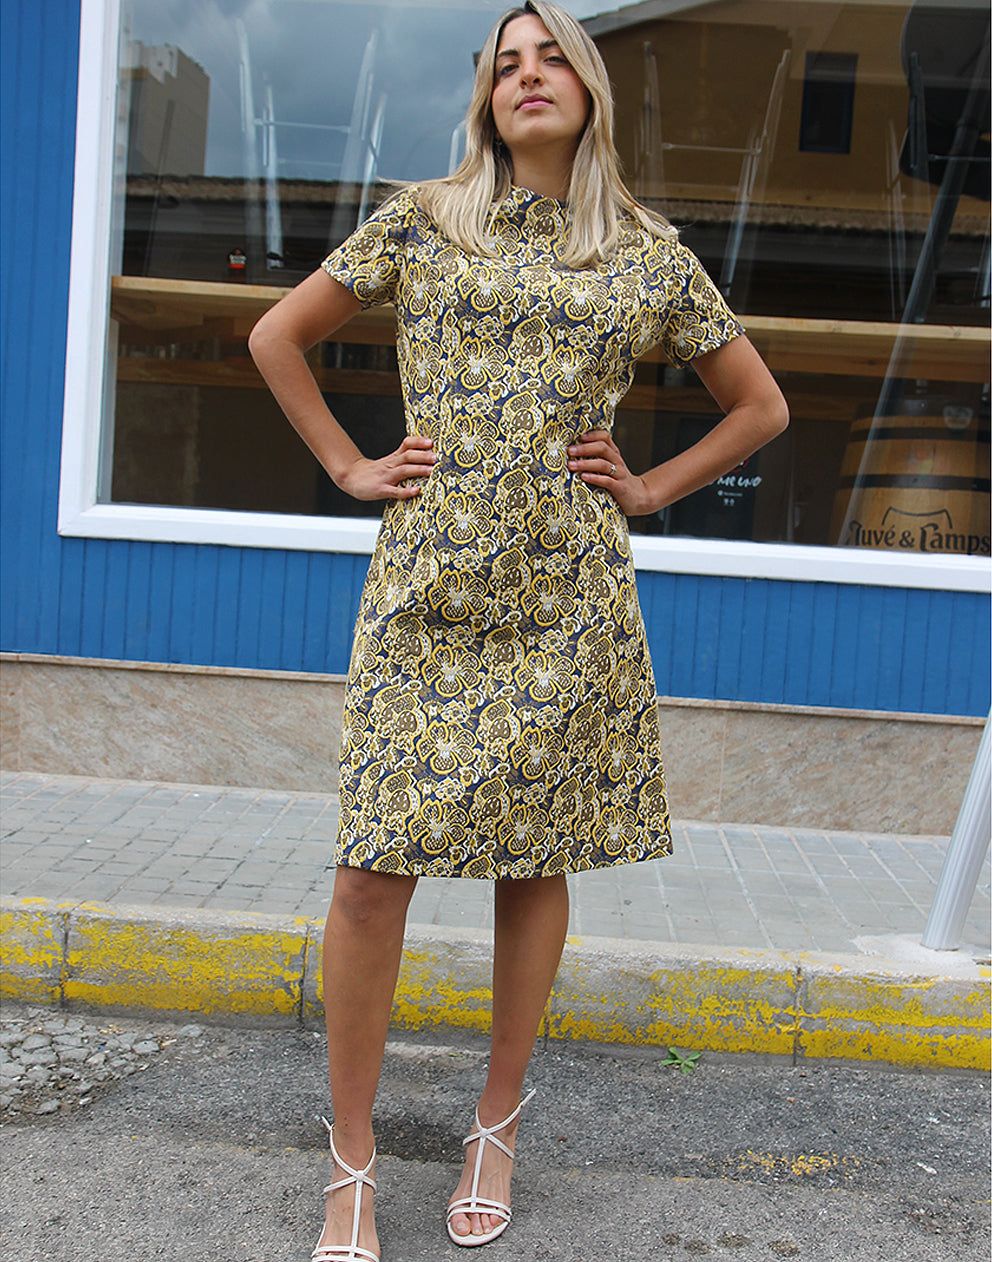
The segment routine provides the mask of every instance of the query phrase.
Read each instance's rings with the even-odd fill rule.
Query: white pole
[[[990,843],[992,827],[992,769],[990,737],[992,718],[987,721],[942,869],[937,889],[922,940],[922,946],[937,950],[956,950],[961,946],[964,923]]]

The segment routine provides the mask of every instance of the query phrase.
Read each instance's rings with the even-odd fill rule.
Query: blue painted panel
[[[88,540],[83,553],[82,584],[80,615],[80,651],[84,656],[101,657],[113,655],[105,652],[103,611],[104,605],[104,594],[107,578],[107,544],[98,540]]]
[[[50,649],[38,648],[27,651],[44,652],[61,652],[68,656],[81,655],[81,611],[83,607],[83,574],[86,543],[81,540],[64,540],[60,565],[55,580],[58,586],[58,611],[55,628],[55,644],[59,647]],[[45,642],[40,638],[27,642],[37,644]]]
[[[114,659],[121,659],[125,656],[126,620],[130,548],[126,557],[120,558],[123,564],[118,563],[118,557],[110,555],[110,550],[104,545],[105,566],[102,617],[102,655]]]
[[[765,648],[767,597],[767,581],[752,579],[743,581],[744,599],[741,624],[740,661],[740,672],[737,688],[738,697],[743,700],[756,701],[761,697],[761,681]],[[778,701],[779,697],[769,697],[768,701]]]
[[[175,589],[174,570],[175,548],[168,545],[155,545],[151,547],[148,615],[149,631],[146,641],[147,660],[165,662],[170,661],[170,651],[173,593]]]
[[[808,690],[810,699],[809,704],[818,705],[830,705],[829,698],[832,694],[836,611],[835,589],[833,585],[813,583],[811,621],[807,635],[809,662]]]
[[[236,615],[239,601],[240,583],[240,552],[235,549],[226,547],[218,550],[219,554],[216,582],[216,613],[214,643],[214,654],[216,665],[234,666],[237,656],[237,639],[238,627]]]
[[[302,621],[302,669],[312,672],[321,670],[326,657],[326,631],[329,603],[329,584],[330,560],[326,553],[308,555],[308,567],[305,591],[301,607]]]
[[[795,636],[791,618],[792,595],[795,584],[767,583],[766,588],[767,608],[761,688],[763,698],[774,697],[784,701],[786,693],[785,683],[791,640]]]
[[[127,560],[127,574],[126,591],[127,607],[123,630],[124,638],[122,657],[126,660],[139,660],[147,642],[149,626],[150,564],[152,549],[150,544],[135,543],[129,548]]]
[[[963,686],[960,692],[954,691],[948,699],[948,705],[952,703],[960,707],[957,711],[941,709],[948,713],[989,713],[992,690],[992,655],[989,651],[990,634],[989,629],[988,602],[981,597],[977,597],[970,603],[973,630],[970,636],[973,653],[972,665],[968,675],[969,686]],[[957,634],[956,624],[952,624],[948,631],[953,641]],[[973,708],[977,703],[978,709]]]
[[[173,565],[170,626],[167,661],[171,663],[198,663],[198,657],[195,651],[193,606],[197,548],[183,545],[173,549]]]
[[[876,697],[882,649],[881,601],[864,599],[864,589],[859,589],[857,651],[855,655],[853,678],[853,696]]]
[[[284,660],[282,649],[282,630],[289,614],[285,601],[286,552],[264,552],[263,558],[261,586],[258,596],[258,624],[259,628],[258,651],[262,660]]]
[[[201,659],[207,652],[215,661],[216,653],[217,623],[221,613],[217,601],[217,593],[220,547],[200,547],[193,550],[195,554],[194,586],[192,596],[192,639],[194,660]]]
[[[715,696],[723,614],[722,601],[724,585],[706,584],[699,587],[696,612],[695,633],[692,638],[695,646],[692,676],[693,680],[693,696]]]
[[[783,695],[794,695],[798,692],[808,689],[811,676],[815,596],[818,586],[814,584],[791,584],[788,618],[789,641],[784,662]]]
[[[907,593],[899,589],[885,589],[880,595],[879,607],[880,627],[879,641],[880,649],[876,672],[877,678],[876,707],[884,709],[895,709],[901,694],[901,681],[903,673],[903,657],[901,646],[907,624]]]
[[[671,658],[674,641],[674,629],[667,587],[662,576],[655,573],[641,575],[638,585],[639,599],[654,670],[656,688],[660,695],[671,695]]]
[[[696,637],[696,620],[699,585],[691,576],[677,575],[674,580],[670,609],[670,615],[673,626],[673,638],[670,661],[670,677],[673,682],[681,678],[691,685],[697,648]]]
[[[54,494],[57,487],[57,436],[60,430],[73,158],[78,12],[76,3],[41,2],[0,5],[0,129],[0,198],[0,413],[4,419],[0,443],[0,504],[2,511],[3,588],[0,609],[0,644],[28,642],[44,653],[57,650],[59,544],[54,529]],[[25,494],[34,500],[30,515],[20,512]]]
[[[721,623],[718,635],[718,647],[713,696],[725,697],[737,691],[741,674],[745,596],[746,586],[741,582],[723,582],[720,587],[721,595]]]
[[[836,588],[836,615],[834,627],[833,662],[833,675],[830,695],[838,699],[827,704],[859,708],[856,684],[858,676],[858,663],[861,650],[861,604],[864,588],[843,585]]]
[[[368,569],[369,558],[361,556],[336,557],[329,578],[329,612],[327,624],[327,670],[337,673],[344,673],[348,670],[352,632],[356,620],[363,586]]]
[[[292,552],[286,555],[285,606],[287,610],[304,610],[306,603],[308,572],[308,557],[306,553]],[[289,669],[302,670],[304,655],[304,627],[302,617],[287,617],[282,619],[283,638],[282,651],[282,660],[293,664]]]
[[[928,616],[922,636],[907,636],[914,652],[918,652],[922,645],[922,660],[920,664],[923,686],[922,704],[925,711],[930,711],[941,704],[953,689],[954,666],[947,661],[948,634],[953,603],[949,593],[930,592]],[[940,670],[925,669],[931,663]]]

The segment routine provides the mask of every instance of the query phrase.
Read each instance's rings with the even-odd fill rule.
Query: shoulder
[[[676,231],[654,233],[633,218],[625,217],[619,224],[618,250],[629,258],[639,260],[646,270],[653,272],[664,271],[676,271],[699,264],[693,253],[680,241]]]
[[[384,224],[408,224],[418,211],[420,189],[419,185],[406,185],[389,194],[373,211],[365,222]]]

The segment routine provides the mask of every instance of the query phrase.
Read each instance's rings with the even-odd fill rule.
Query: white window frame
[[[106,432],[102,419],[113,396],[113,361],[106,349],[115,327],[109,317],[111,238],[114,196],[114,157],[120,11],[119,0],[81,0],[80,52],[68,318],[58,530],[62,536],[204,544],[361,554],[370,554],[380,525],[377,520],[102,503],[99,482]],[[987,558],[907,555],[878,551],[687,538],[633,536],[632,545],[636,568],[645,571],[954,591],[992,592],[992,566]]]

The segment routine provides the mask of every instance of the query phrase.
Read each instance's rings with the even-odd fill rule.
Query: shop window
[[[632,529],[667,545],[680,538],[748,543],[801,544],[961,557],[989,553],[988,178],[967,181],[933,261],[925,306],[912,314],[913,337],[899,336],[940,189],[899,168],[909,97],[901,46],[909,4],[794,4],[787,0],[718,0],[671,17],[644,3],[600,13],[592,3],[571,4],[602,50],[616,90],[618,147],[635,196],[669,216],[738,312],[784,388],[794,420],[788,432],[738,471]],[[474,57],[497,10],[486,0],[445,0],[440,9],[403,0],[378,3],[131,0],[122,16],[116,146],[117,214],[110,230],[111,316],[96,506],[132,506],[146,529],[153,508],[326,519],[330,549],[350,518],[374,518],[379,506],[353,502],[331,484],[279,413],[246,354],[246,334],[267,305],[313,270],[397,181],[444,175],[460,159]],[[404,427],[390,314],[364,313],[310,357],[329,404],[369,456],[397,444]],[[719,418],[697,377],[650,351],[617,415],[618,436],[635,471],[672,456]],[[228,539],[219,516],[188,537]],[[852,126],[857,73],[859,126]]]

